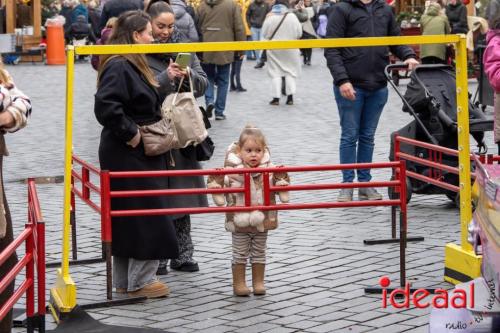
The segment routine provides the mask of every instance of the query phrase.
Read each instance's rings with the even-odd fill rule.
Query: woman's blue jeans
[[[380,116],[388,98],[388,91],[387,87],[372,91],[358,88],[354,88],[356,92],[356,98],[353,102],[341,96],[339,88],[335,85],[334,92],[339,112],[341,129],[340,150],[340,164],[359,163],[368,163],[372,162],[374,147],[374,138]],[[367,182],[371,180],[370,169],[357,169],[358,182]],[[355,175],[354,170],[343,170],[343,182],[353,182]]]

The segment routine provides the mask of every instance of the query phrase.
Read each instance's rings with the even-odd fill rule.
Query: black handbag
[[[195,146],[196,160],[199,161],[206,161],[210,159],[212,157],[215,147],[214,143],[208,135],[205,140],[199,144]]]

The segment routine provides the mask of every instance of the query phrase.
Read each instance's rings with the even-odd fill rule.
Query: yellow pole
[[[63,277],[69,276],[69,258],[71,225],[70,224],[70,207],[72,156],[72,133],[73,111],[73,100],[74,78],[74,47],[68,47],[67,57],[66,92],[66,119],[65,126],[66,130],[65,143],[65,154],[64,185],[64,202],[63,225],[62,260],[62,273]]]
[[[469,134],[468,90],[467,59],[466,39],[465,35],[461,35],[456,48],[456,56],[457,74],[456,78],[457,92],[457,109],[458,131],[459,166],[460,198],[460,214],[461,236],[461,246],[466,251],[473,251],[472,245],[467,240],[467,227],[472,218],[471,197],[470,153]]]
[[[49,308],[58,323],[62,314],[71,312],[76,305],[76,287],[69,273],[70,231],[71,233],[70,216],[71,173],[72,167],[72,129],[74,73],[74,60],[75,54],[73,46],[67,46],[66,95],[65,140],[65,151],[64,160],[65,164],[64,175],[64,205],[63,209],[62,250],[61,268],[57,270],[55,285],[51,288]]]
[[[466,39],[464,35],[460,35],[459,41],[456,44],[456,79],[457,101],[458,140],[459,162],[460,213],[461,244],[448,243],[445,247],[445,265],[444,280],[456,284],[465,282],[480,276],[481,272],[481,256],[475,254],[471,244],[467,242],[467,227],[472,218],[471,195],[470,149],[469,136],[468,84],[467,69],[467,60]]]

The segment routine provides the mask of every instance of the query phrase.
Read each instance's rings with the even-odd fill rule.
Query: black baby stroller
[[[391,134],[391,143],[390,160],[394,161],[394,141],[396,135],[456,150],[458,150],[455,72],[452,67],[445,65],[419,65],[411,74],[407,90],[403,96],[392,81],[391,73],[393,69],[408,68],[403,63],[386,66],[385,73],[388,81],[403,100],[403,112],[409,112],[415,119],[399,130]],[[483,113],[477,106],[473,105],[469,98],[469,131],[477,143],[479,152],[486,153],[486,147],[484,140],[484,131],[493,131],[493,119],[487,119]],[[407,201],[410,201],[412,193],[423,194],[443,194],[456,203],[459,202],[458,193],[423,181],[408,177],[406,181],[407,185]],[[400,147],[401,152],[424,159],[429,159],[429,150],[402,143]],[[435,179],[436,172],[430,167],[407,161],[407,170]],[[459,185],[459,175],[441,170],[438,177],[442,181],[457,186]],[[458,157],[443,154],[440,163],[454,167],[458,167]],[[389,196],[393,197],[397,194],[389,192]]]

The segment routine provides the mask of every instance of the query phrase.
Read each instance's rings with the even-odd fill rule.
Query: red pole
[[[244,185],[245,193],[244,191],[245,201],[245,206],[251,206],[251,192],[250,177],[251,177],[249,173],[245,173],[244,176]]]
[[[111,251],[112,234],[111,227],[111,214],[110,191],[110,180],[109,171],[101,171],[100,175],[101,213],[101,230],[102,246],[103,256],[106,261],[106,274],[107,296],[108,300],[112,300],[112,274]]]
[[[264,172],[263,175],[263,196],[264,202],[262,203],[266,206],[268,206],[271,204],[270,201],[271,196],[270,189],[270,176],[269,172]]]
[[[30,236],[26,239],[26,254],[31,254],[31,258],[26,266],[26,280],[30,281],[26,293],[26,306],[27,326],[28,332],[32,332],[33,330],[34,305],[35,301],[34,296],[34,283],[35,279],[34,274],[34,262],[35,258],[34,247],[35,229],[35,225],[36,221],[33,223],[29,223],[25,225],[25,228],[31,230]]]
[[[407,238],[407,211],[406,194],[407,190],[406,185],[406,165],[405,161],[401,161],[400,172],[401,189],[400,198],[400,260],[400,277],[401,287],[404,287],[406,283],[406,262],[405,253]]]
[[[84,199],[89,199],[90,197],[90,188],[89,190],[88,185],[90,178],[90,173],[88,169],[86,167],[82,166],[82,195]]]
[[[37,226],[37,261],[38,295],[38,316],[45,315],[45,302],[45,290],[46,286],[45,281],[45,228],[45,223],[42,221],[38,221]]]

